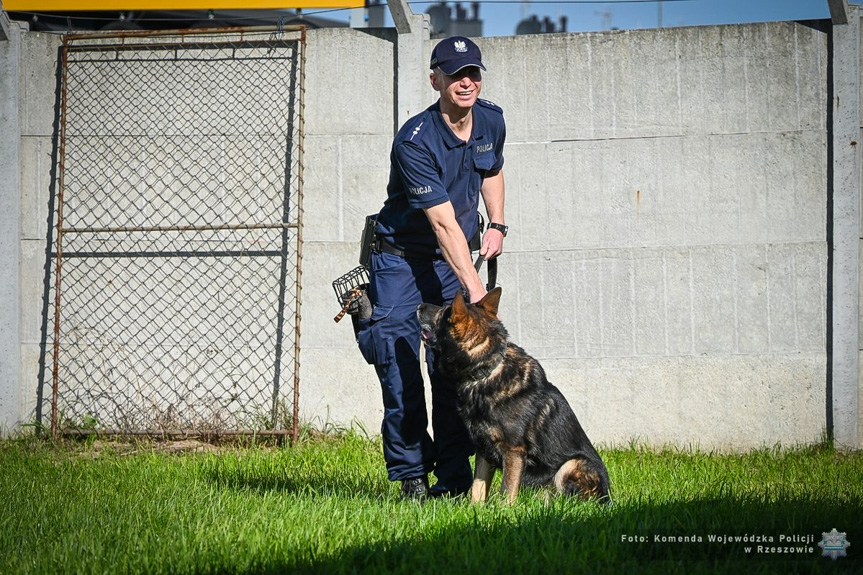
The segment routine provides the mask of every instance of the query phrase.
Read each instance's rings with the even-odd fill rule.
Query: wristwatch
[[[508,230],[508,226],[507,226],[503,224],[499,224],[494,222],[490,222],[488,225],[488,229],[495,229],[501,232],[504,237],[506,237]]]

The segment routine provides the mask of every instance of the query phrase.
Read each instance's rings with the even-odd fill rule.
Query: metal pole
[[[300,366],[300,353],[302,286],[303,230],[303,197],[304,157],[304,117],[305,85],[306,33],[303,29],[301,44],[299,91],[298,170],[297,219],[297,238],[296,289],[294,370],[294,376],[292,428],[292,442],[296,443],[299,437],[299,404],[300,394],[299,390],[300,382],[299,372]]]
[[[58,207],[57,212],[57,240],[55,258],[55,275],[54,328],[52,386],[51,425],[51,432],[54,440],[58,440],[59,425],[58,416],[60,328],[62,254],[65,163],[65,143],[67,100],[68,51],[68,35],[63,35],[62,62],[61,111],[59,141]]]

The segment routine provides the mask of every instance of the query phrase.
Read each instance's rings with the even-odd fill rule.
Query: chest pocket
[[[481,172],[484,176],[485,171],[491,170],[494,165],[495,161],[495,157],[493,153],[485,153],[474,156],[474,165],[476,170]]]

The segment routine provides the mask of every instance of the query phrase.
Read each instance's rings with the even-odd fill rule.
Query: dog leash
[[[485,290],[490,291],[496,287],[497,269],[497,258],[494,258],[488,261],[487,269],[488,275],[488,282]],[[483,262],[486,261],[484,256],[479,254],[474,265],[477,272],[479,272]]]

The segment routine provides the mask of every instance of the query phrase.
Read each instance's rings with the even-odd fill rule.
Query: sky
[[[667,27],[752,22],[817,19],[830,17],[827,0],[621,0],[612,1],[554,0],[546,1],[480,0],[480,19],[484,21],[483,36],[504,36],[513,35],[518,22],[535,14],[542,20],[545,16],[557,23],[562,15],[568,17],[567,32],[608,30],[612,28],[623,29],[655,28],[661,25]],[[440,0],[409,1],[414,13],[422,13]],[[348,21],[348,11],[325,11],[321,16]],[[470,11],[470,0],[461,2],[464,8]],[[392,26],[392,19],[387,15],[387,25]],[[305,14],[312,14],[316,10],[306,9]],[[448,1],[451,6],[456,3],[452,0]]]

